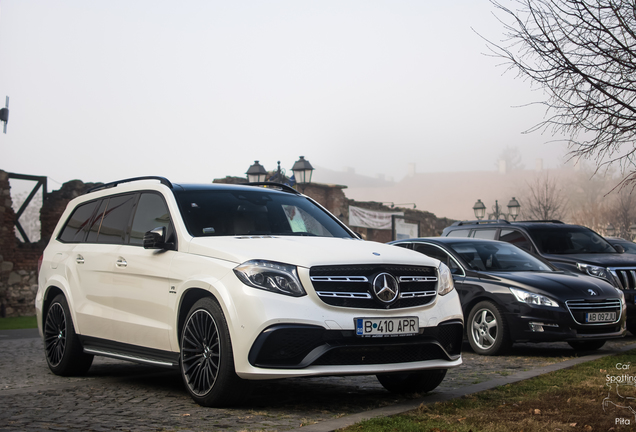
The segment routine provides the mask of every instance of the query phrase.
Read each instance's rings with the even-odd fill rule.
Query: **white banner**
[[[391,216],[394,215],[403,216],[404,212],[380,212],[352,206],[349,206],[349,225],[352,226],[367,228],[385,230],[392,230],[392,221]]]

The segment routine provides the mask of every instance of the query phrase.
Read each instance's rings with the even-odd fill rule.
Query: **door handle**
[[[124,268],[127,267],[127,262],[124,258],[120,257],[116,262],[116,266],[120,268]]]
[[[84,260],[83,256],[78,254],[76,258],[76,263],[79,264],[84,264],[85,260]]]

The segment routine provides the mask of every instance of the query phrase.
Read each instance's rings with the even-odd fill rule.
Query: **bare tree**
[[[565,216],[565,212],[567,205],[567,200],[562,190],[557,184],[557,182],[546,173],[537,177],[532,183],[528,183],[528,192],[523,204],[524,217],[534,220],[548,220],[561,219]]]
[[[635,161],[636,121],[636,8],[633,0],[510,0],[515,7],[506,7],[498,0],[490,0],[503,15],[498,16],[505,28],[506,39],[500,44],[489,42],[494,55],[504,59],[509,68],[541,89],[547,96],[547,100],[538,102],[547,106],[547,118],[530,130],[550,130],[556,135],[566,137],[572,156],[594,159],[598,167],[618,162],[626,176],[624,181],[636,181]]]
[[[514,171],[521,170],[525,167],[522,163],[522,157],[521,153],[517,147],[506,146],[506,148],[499,154],[498,163],[503,160],[505,163],[506,171]]]
[[[611,225],[615,228],[615,235],[627,239],[631,239],[630,227],[636,220],[636,195],[628,188],[624,188],[617,191],[612,202],[608,205],[606,218]]]

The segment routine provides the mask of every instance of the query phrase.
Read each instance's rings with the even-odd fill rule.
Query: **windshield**
[[[506,272],[529,271],[553,271],[552,267],[528,253],[513,245],[502,242],[461,242],[446,245],[467,263],[470,269],[480,271]]]
[[[529,230],[540,252],[546,254],[572,254],[595,253],[618,253],[605,239],[591,230],[583,227],[559,227],[558,229],[532,228]]]
[[[186,226],[191,235],[195,237],[209,236],[266,235],[289,235],[352,238],[349,232],[338,223],[333,217],[304,197],[283,193],[272,193],[261,190],[250,191],[240,190],[233,191],[229,190],[214,191],[206,190],[193,190],[178,193],[177,198]]]

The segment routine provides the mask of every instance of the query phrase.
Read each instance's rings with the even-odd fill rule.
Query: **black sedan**
[[[503,353],[515,342],[567,341],[575,350],[593,350],[602,347],[607,339],[623,337],[625,333],[626,306],[623,293],[601,279],[557,269],[547,262],[509,243],[491,240],[447,237],[410,239],[391,242],[395,245],[411,249],[440,260],[450,268],[466,320],[467,337],[474,351],[483,355],[494,355]]]
[[[624,253],[636,254],[636,243],[622,238],[616,237],[604,237],[615,249],[619,246],[623,249]]]

